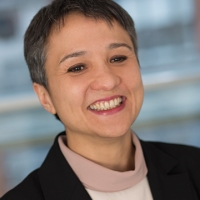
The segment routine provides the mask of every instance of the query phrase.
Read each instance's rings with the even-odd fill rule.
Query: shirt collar
[[[59,136],[58,140],[61,151],[67,161],[79,179],[86,188],[98,191],[105,192],[114,192],[124,190],[128,188],[132,187],[144,179],[147,174],[147,169],[143,153],[140,142],[134,132],[132,132],[132,141],[135,148],[135,170],[123,172],[120,172],[108,169],[89,160],[74,152],[67,147],[65,143],[66,136]],[[134,154],[133,157],[134,160]]]

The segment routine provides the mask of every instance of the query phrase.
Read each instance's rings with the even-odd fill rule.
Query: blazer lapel
[[[67,162],[61,152],[58,143],[58,136],[57,136],[54,143],[47,156],[47,157],[39,170],[39,177],[42,190],[44,197],[45,200],[78,200],[91,200],[90,196],[89,195]]]
[[[191,187],[189,178],[183,164],[179,163],[179,161],[170,156],[161,150],[151,143],[149,143],[141,141],[142,146],[148,170],[148,175],[147,175],[149,182],[149,183],[153,197],[154,200],[187,200],[191,199],[194,200],[198,200],[198,199],[193,191]]]

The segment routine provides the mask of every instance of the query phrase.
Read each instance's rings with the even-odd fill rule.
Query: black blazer
[[[148,179],[153,197],[154,200],[200,200],[200,149],[186,146],[152,142],[147,142],[141,141],[141,143],[148,169]],[[40,168],[34,171],[21,183],[1,198],[1,200],[91,200],[89,195],[67,162],[61,152],[58,143],[58,139],[56,138],[54,143],[49,152],[44,162]]]

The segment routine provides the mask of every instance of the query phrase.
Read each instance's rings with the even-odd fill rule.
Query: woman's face
[[[104,137],[118,137],[128,132],[132,123],[134,122],[138,115],[143,101],[143,86],[141,78],[140,71],[131,40],[128,34],[118,23],[114,21],[112,26],[108,25],[105,21],[92,19],[76,13],[66,17],[64,26],[58,30],[55,28],[52,32],[48,40],[47,51],[46,71],[49,85],[49,108],[46,109],[54,114],[57,113],[64,125],[68,134],[73,134],[88,135]]]

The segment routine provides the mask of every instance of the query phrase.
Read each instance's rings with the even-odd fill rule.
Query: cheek
[[[63,80],[55,83],[54,88],[55,94],[54,92],[54,97],[56,106],[58,109],[62,109],[61,112],[65,110],[72,111],[79,109],[84,104],[87,88],[86,82],[82,81],[78,79],[74,79],[73,81],[69,79],[63,79]]]
[[[140,72],[139,70],[132,70],[132,72],[131,72],[124,77],[124,78],[126,82],[125,84],[129,91],[131,96],[132,102],[136,108],[137,111],[141,109],[139,108],[142,106],[144,95],[144,89],[141,77]]]
[[[123,79],[127,86],[128,87],[132,90],[134,91],[141,90],[139,89],[143,88],[143,85],[139,69],[138,69],[135,67],[130,67],[128,71],[127,69],[127,72],[123,74]]]
[[[138,78],[136,86],[134,89],[135,89],[135,95],[134,93],[135,97],[135,105],[137,114],[138,114],[142,106],[144,97],[144,89],[142,81],[140,78]]]

